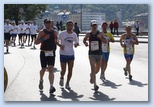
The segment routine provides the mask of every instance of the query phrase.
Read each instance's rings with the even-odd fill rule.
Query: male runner
[[[64,77],[66,70],[66,66],[68,63],[68,71],[67,80],[65,86],[66,89],[70,89],[70,85],[69,85],[72,75],[73,68],[74,64],[74,59],[75,59],[74,55],[74,51],[73,46],[73,44],[75,48],[80,44],[78,44],[79,42],[77,36],[75,32],[73,32],[73,27],[74,25],[72,20],[68,20],[66,24],[67,30],[64,31],[60,33],[58,38],[60,42],[59,42],[58,46],[59,44],[60,50],[60,54],[61,70],[62,70],[61,72],[60,83],[59,81],[60,86],[63,86],[64,84]]]
[[[120,39],[120,43],[124,50],[124,55],[126,62],[126,66],[127,67],[123,68],[125,76],[127,76],[127,72],[129,74],[129,78],[130,82],[132,79],[131,70],[131,66],[130,65],[133,59],[134,53],[134,45],[138,45],[139,43],[137,38],[136,35],[131,32],[132,27],[129,25],[127,26],[126,27],[126,33],[122,34]]]
[[[40,44],[41,42],[41,46],[40,49],[41,49],[40,54],[40,59],[42,70],[41,68],[40,74],[40,78],[39,89],[42,90],[43,88],[43,77],[46,70],[47,64],[48,66],[49,75],[50,89],[50,93],[54,93],[56,90],[53,85],[54,81],[54,74],[53,70],[55,62],[55,55],[56,47],[57,37],[56,32],[52,29],[51,28],[51,21],[50,19],[46,19],[44,20],[44,24],[46,28],[46,29],[41,30],[38,35],[37,40],[36,38],[35,44]]]
[[[89,60],[91,68],[90,79],[90,83],[93,84],[94,84],[94,89],[96,92],[99,88],[96,83],[96,75],[99,71],[101,63],[102,51],[102,42],[106,43],[106,40],[103,33],[100,33],[99,29],[98,31],[98,25],[96,20],[92,20],[91,23],[91,32],[86,34],[86,35],[83,40],[83,44],[84,42],[85,46],[88,46],[88,43],[85,41],[89,40]]]
[[[108,43],[113,42],[114,42],[114,38],[112,34],[113,33],[107,32],[107,28],[108,26],[107,22],[104,22],[102,25],[102,29],[105,37],[107,41],[107,43],[102,43],[102,59],[101,72],[100,79],[104,82],[106,80],[105,77],[105,70],[106,70],[109,57],[110,51],[110,44]]]

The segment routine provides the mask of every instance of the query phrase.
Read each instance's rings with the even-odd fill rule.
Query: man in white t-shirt
[[[4,38],[6,45],[6,53],[9,53],[9,45],[10,37],[11,37],[10,33],[12,29],[12,25],[11,27],[10,22],[7,18],[6,23],[4,26]]]
[[[60,42],[59,41],[58,45],[60,48],[60,56],[61,68],[61,72],[60,83],[59,81],[60,86],[63,86],[64,84],[64,77],[66,70],[66,65],[68,62],[68,74],[66,83],[65,87],[66,89],[70,89],[69,83],[72,75],[72,71],[74,63],[74,52],[73,45],[75,48],[80,45],[79,44],[78,38],[76,34],[76,33],[73,32],[73,25],[74,25],[72,20],[68,20],[66,24],[67,30],[60,33],[58,37],[58,38]]]
[[[30,43],[30,28],[31,24],[29,20],[28,23],[26,25],[25,33],[26,37],[25,42],[26,42],[28,36],[28,46],[30,46],[29,41]]]
[[[25,30],[25,24],[22,20],[21,23],[19,26],[19,45],[21,42],[21,48],[25,47],[24,46],[24,42]]]
[[[38,26],[36,25],[36,21],[34,20],[32,25],[30,27],[31,38],[32,42],[31,40],[31,46],[32,44],[36,39],[37,34],[38,30]],[[35,44],[34,42],[33,48],[35,49]]]
[[[14,44],[15,47],[16,45],[16,43],[15,43],[18,32],[18,27],[13,20],[12,25],[12,31],[11,36],[12,34],[12,40]]]

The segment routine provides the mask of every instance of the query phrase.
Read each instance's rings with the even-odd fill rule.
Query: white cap
[[[96,24],[97,26],[97,21],[95,20],[91,20],[91,25],[92,25]]]

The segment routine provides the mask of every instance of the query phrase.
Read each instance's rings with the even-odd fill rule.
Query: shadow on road
[[[42,101],[58,101],[55,97],[55,95],[54,94],[50,94],[50,96],[49,97],[44,94],[43,91],[40,91],[41,98],[39,99]]]
[[[131,85],[135,85],[139,87],[143,87],[148,85],[148,83],[144,83],[134,80],[132,80],[132,82],[131,80],[129,84]]]
[[[116,99],[114,98],[108,98],[110,97],[106,95],[99,91],[98,91],[94,92],[94,93],[93,97],[88,97],[93,100],[104,101],[112,101]]]
[[[85,95],[78,95],[78,93],[77,93],[72,90],[66,90],[63,88],[60,90],[62,91],[61,96],[57,96],[65,99],[71,99],[73,101],[79,101],[79,98],[81,98]]]
[[[118,85],[113,82],[109,80],[106,80],[106,82],[103,82],[101,85],[110,87],[114,89],[118,89],[116,88],[123,85],[121,84]]]

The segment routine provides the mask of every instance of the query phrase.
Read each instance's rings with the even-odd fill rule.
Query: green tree
[[[17,25],[19,20],[23,20],[27,21],[28,20],[32,20],[38,15],[45,11],[46,7],[46,4],[4,4],[4,18],[6,19],[15,20],[15,21]],[[20,12],[18,11],[21,10]]]

